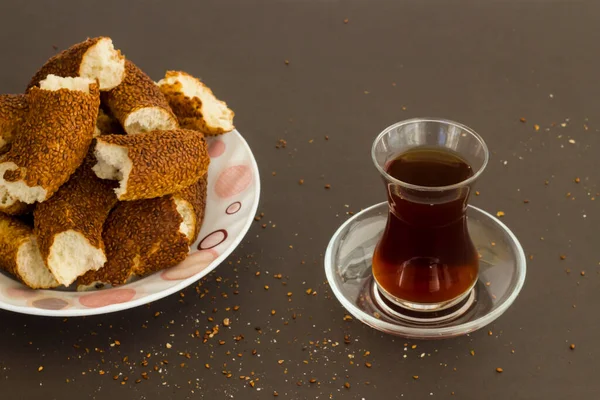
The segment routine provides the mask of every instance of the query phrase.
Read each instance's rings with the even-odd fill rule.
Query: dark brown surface
[[[236,125],[248,140],[260,165],[263,187],[260,209],[266,217],[255,224],[236,253],[201,285],[202,299],[193,288],[150,305],[111,315],[63,320],[0,312],[0,397],[8,399],[172,399],[198,398],[271,399],[275,390],[282,399],[577,399],[596,398],[600,390],[598,351],[600,284],[597,228],[600,224],[598,189],[600,132],[599,3],[544,1],[277,1],[68,1],[56,2],[1,2],[0,11],[2,62],[1,92],[19,92],[49,55],[89,36],[110,35],[123,52],[156,80],[168,69],[180,69],[202,77],[236,112]],[[482,134],[494,154],[472,202],[492,212],[505,211],[504,221],[513,229],[531,256],[525,288],[511,309],[488,328],[465,337],[445,341],[410,342],[374,331],[356,321],[343,321],[345,313],[324,282],[322,255],[331,235],[349,212],[384,200],[384,193],[368,152],[376,133],[393,122],[415,116],[442,116],[463,122]],[[202,335],[226,317],[231,323],[205,344]],[[170,363],[159,373],[152,370],[164,358]],[[255,387],[238,377],[254,374]],[[120,373],[129,378],[124,385],[112,378]],[[287,148],[275,149],[278,139],[286,139]],[[265,220],[277,227],[260,229]],[[141,365],[146,353],[151,353],[147,366]],[[239,304],[237,312],[224,310]],[[309,287],[318,295],[305,295]]]

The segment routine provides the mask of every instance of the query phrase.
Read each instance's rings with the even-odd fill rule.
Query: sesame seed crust
[[[81,233],[91,246],[104,251],[104,244],[102,240],[103,225],[110,211],[117,202],[114,192],[114,182],[97,178],[91,168],[95,160],[91,151],[84,162],[64,185],[58,190],[54,196],[47,201],[39,204],[34,211],[35,234],[37,235],[41,254],[46,263],[55,238],[59,234],[70,230]]]
[[[174,266],[185,259],[189,251],[189,245],[186,236],[178,230],[183,219],[178,212],[173,196],[169,195],[158,198],[118,203],[106,221],[103,237],[106,248],[107,262],[99,271],[90,271],[78,279],[78,286],[88,286],[94,283],[110,284],[114,286],[125,284],[132,275],[144,276],[168,267]]]
[[[107,135],[96,138],[99,144],[117,145],[126,148],[128,156],[132,163],[132,168],[126,183],[125,190],[118,196],[120,200],[134,200],[154,198],[177,192],[186,188],[199,180],[203,175],[207,173],[210,160],[205,139],[201,133],[188,130],[174,130],[172,131],[156,131],[151,134],[129,135]]]
[[[125,59],[125,76],[122,82],[115,88],[104,93],[102,97],[102,102],[106,105],[128,133],[137,133],[127,129],[127,118],[136,111],[146,108],[152,108],[156,109],[163,114],[164,120],[160,123],[168,125],[174,129],[178,127],[177,119],[171,110],[167,101],[159,88],[148,75],[147,75],[131,61]]]
[[[67,89],[51,90],[44,90],[34,87],[28,93],[28,101],[29,111],[25,120],[18,130],[14,141],[0,164],[13,163],[17,168],[5,171],[3,178],[6,182],[23,181],[28,187],[41,187],[46,191],[45,200],[52,196],[69,178],[81,164],[91,143],[100,102],[98,86],[90,83],[90,93]]]
[[[8,150],[9,146],[13,141],[18,127],[24,120],[28,110],[27,98],[25,94],[6,94],[4,95],[0,95],[0,152]]]

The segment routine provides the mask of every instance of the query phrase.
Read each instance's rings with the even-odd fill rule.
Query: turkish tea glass
[[[475,183],[485,168],[489,158],[489,152],[483,139],[473,130],[459,123],[442,119],[413,119],[394,124],[380,133],[372,145],[372,159],[382,177],[386,187],[389,210],[385,230],[375,249],[373,257],[372,271],[379,292],[391,304],[413,312],[437,312],[456,306],[469,296],[478,279],[479,257],[468,232],[466,212],[469,196]],[[419,147],[436,150],[450,151],[470,166],[472,174],[462,181],[446,186],[421,186],[399,180],[390,175],[387,170],[388,165],[401,154]]]

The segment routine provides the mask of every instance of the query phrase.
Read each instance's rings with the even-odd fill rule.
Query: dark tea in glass
[[[388,193],[389,213],[386,227],[373,255],[373,274],[380,292],[391,302],[402,307],[418,311],[439,311],[455,305],[467,296],[477,281],[479,265],[477,252],[469,235],[466,216],[467,203],[472,184],[487,162],[487,149],[479,136],[462,125],[442,120],[417,120],[408,122],[379,137],[374,146],[374,159],[384,178]]]

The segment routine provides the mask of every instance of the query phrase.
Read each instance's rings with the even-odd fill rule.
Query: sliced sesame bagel
[[[189,187],[173,195],[179,213],[183,218],[180,228],[180,231],[185,233],[191,246],[196,240],[203,221],[206,204],[207,194],[207,173],[200,180]]]
[[[11,94],[4,95],[0,95],[0,153],[8,150],[9,146],[12,142],[17,129],[23,122],[28,110],[28,105],[26,95],[22,94],[15,95]]]
[[[45,265],[41,256],[36,239],[31,228],[16,218],[0,214],[0,268],[5,270],[13,275],[29,287],[35,289],[43,289],[55,287],[59,285]]]
[[[28,89],[37,85],[49,75],[55,75],[63,77],[81,77],[90,79],[99,82],[99,89],[103,91],[112,89],[120,84],[124,78],[125,60],[120,51],[115,49],[111,39],[107,37],[99,37],[92,39],[88,39],[71,47],[52,57],[46,62],[30,81]]]
[[[177,117],[181,127],[200,131],[207,135],[219,135],[234,130],[233,120],[234,112],[228,108],[226,103],[217,99],[211,90],[198,79],[184,72],[178,71],[168,71],[163,79],[158,82],[160,89],[167,99],[171,108]]]
[[[151,78],[128,59],[125,63],[125,78],[119,86],[103,94],[102,100],[121,124],[128,134],[132,134],[162,130],[178,129],[177,120],[164,96]]]
[[[104,267],[97,271],[90,271],[78,279],[78,290],[85,290],[89,288],[109,284],[114,286],[124,284],[133,276],[145,276],[162,269],[174,266],[185,259],[189,251],[189,242],[186,233],[193,232],[194,226],[183,225],[184,217],[180,214],[173,195],[158,198],[118,203],[109,216],[106,222],[103,235],[108,260]]]
[[[78,277],[90,270],[97,270],[105,264],[106,260],[102,238],[103,225],[110,211],[117,201],[114,191],[114,182],[99,179],[90,168],[94,161],[91,154],[86,160],[63,186],[49,200],[38,205],[34,213],[35,232],[37,236],[42,257],[51,272],[60,283],[68,286]]]
[[[97,83],[85,78],[62,78],[51,75],[40,83],[40,88],[34,87],[28,93],[29,112],[24,122],[20,127],[8,153],[4,155],[0,164],[0,186],[14,199],[30,204],[47,200],[66,182],[83,161],[92,139],[100,101]]]
[[[115,190],[119,200],[135,200],[159,197],[177,192],[186,188],[196,182],[207,172],[210,159],[208,155],[206,141],[201,133],[188,130],[174,130],[172,131],[156,131],[149,135],[107,135],[96,138],[95,155],[98,163],[92,168],[98,177],[104,179],[118,180],[121,186]]]

